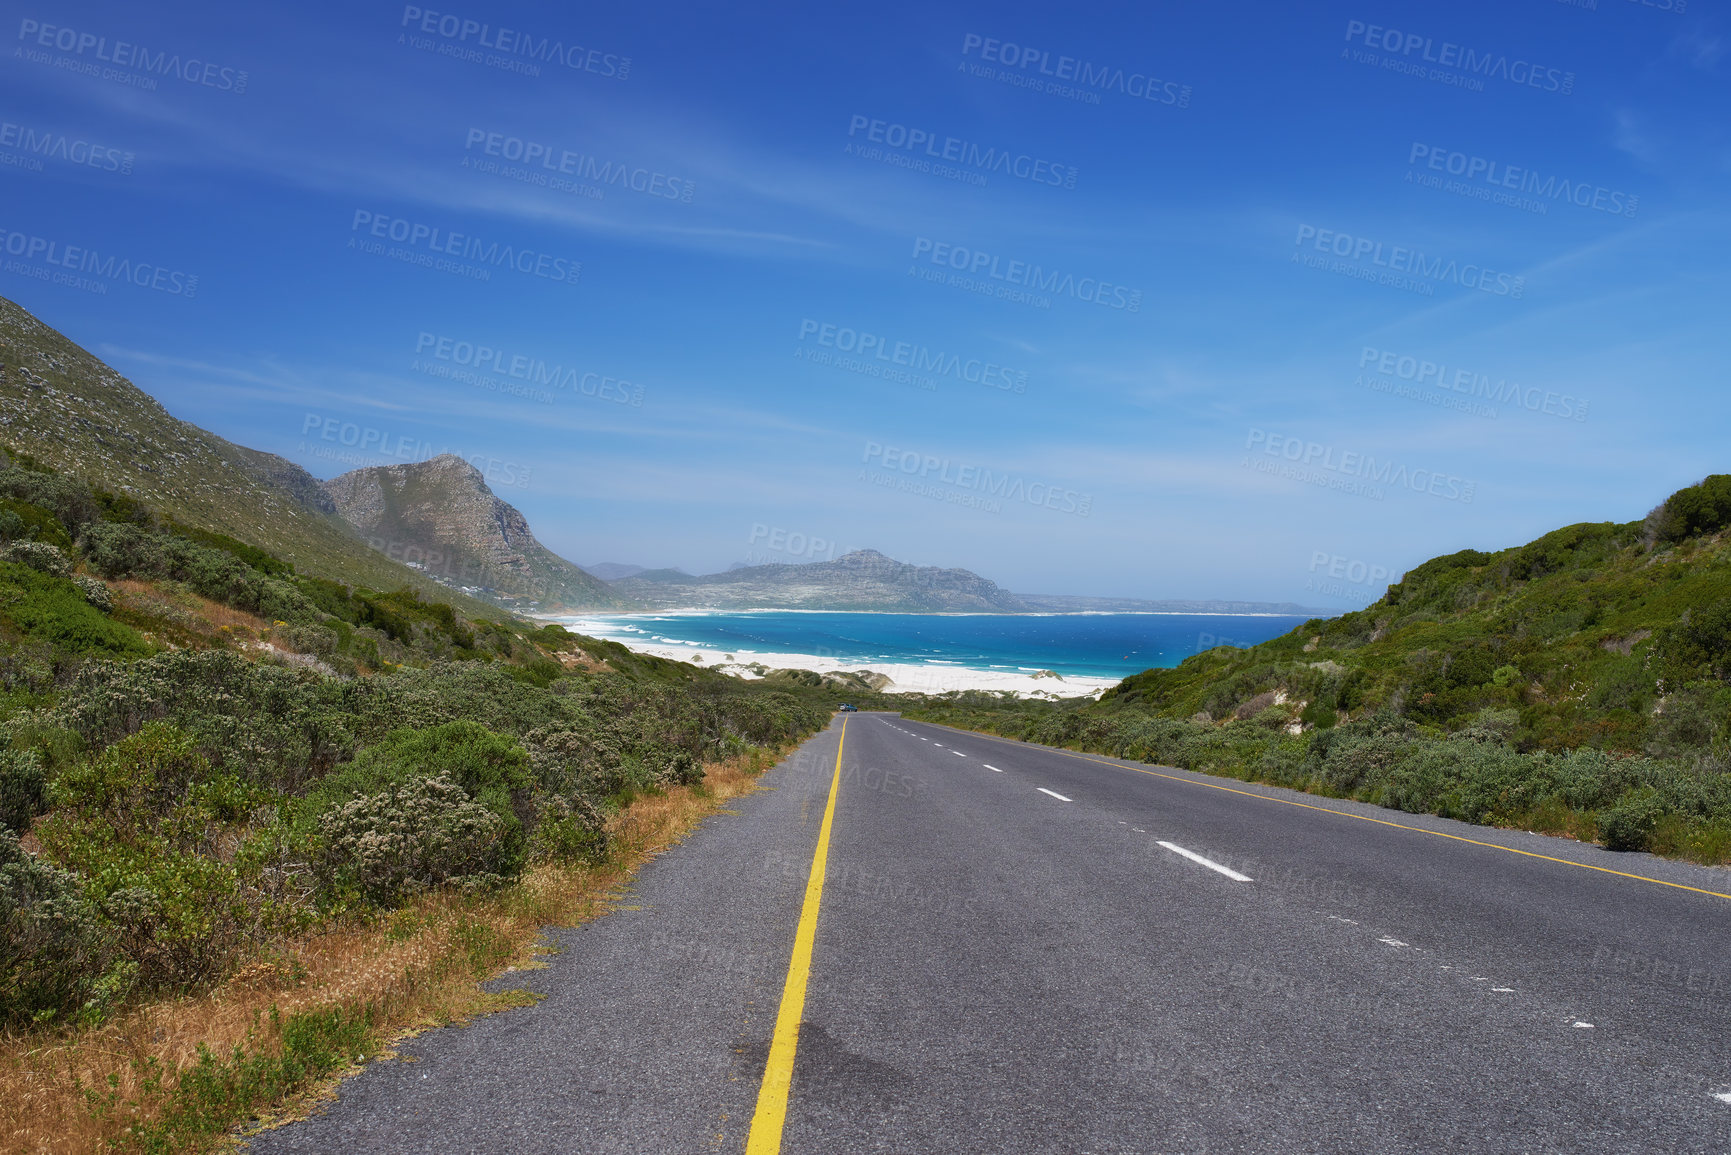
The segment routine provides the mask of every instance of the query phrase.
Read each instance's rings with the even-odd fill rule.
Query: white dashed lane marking
[[[1192,861],[1224,875],[1236,881],[1245,882],[1253,881],[1250,877],[1206,858],[1171,842],[1159,841],[1158,845]]]
[[[1041,792],[1055,799],[1066,802],[1071,802],[1074,800],[1046,788],[1036,788]]]

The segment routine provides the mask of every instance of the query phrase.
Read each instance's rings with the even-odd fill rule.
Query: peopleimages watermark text
[[[1575,73],[1495,51],[1484,50],[1356,20],[1347,21],[1345,40],[1384,54],[1380,60],[1374,54],[1362,62],[1467,87],[1482,88],[1485,80],[1497,80],[1567,96],[1573,92]],[[1436,65],[1438,75],[1426,75],[1423,65]],[[1459,81],[1477,81],[1476,85],[1463,84]]]
[[[329,416],[309,412],[304,415],[300,450],[322,458],[362,467],[378,464],[367,455],[410,463],[420,462],[448,454],[458,456],[482,472],[487,483],[524,488],[528,486],[532,467],[480,453],[470,453],[406,435],[395,435],[390,432]],[[307,444],[308,437],[353,451],[345,454],[324,446]]]
[[[189,299],[196,297],[199,281],[198,275],[109,253],[105,255],[96,249],[10,229],[0,224],[0,252],[17,259],[4,262],[3,270],[105,295],[109,283],[123,283]]]
[[[653,197],[688,203],[693,199],[695,183],[654,170],[612,161],[603,161],[592,155],[547,143],[477,128],[469,128],[465,142],[465,165],[484,172],[474,154],[523,165],[525,183],[558,187],[554,182],[561,178],[589,182],[599,191],[611,186]],[[498,170],[501,175],[515,175],[503,165]]]
[[[1305,474],[1297,479],[1381,500],[1381,486],[1404,489],[1465,503],[1473,502],[1477,482],[1437,470],[1410,469],[1405,465],[1356,451],[1343,451],[1320,443],[1252,427],[1244,448],[1289,463],[1292,468]],[[1269,472],[1249,457],[1244,464]]]
[[[528,397],[546,388],[568,390],[574,394],[641,408],[644,390],[641,385],[579,366],[559,363],[482,343],[421,331],[416,338],[415,351],[418,360],[425,358],[449,366],[496,375],[521,383]],[[430,366],[415,365],[425,371],[432,371]],[[434,372],[439,376],[451,375]]]
[[[929,485],[944,485],[960,491],[1002,501],[1017,502],[1085,517],[1091,513],[1092,496],[1053,483],[1033,481],[1005,472],[994,472],[990,467],[968,463],[868,441],[864,449],[863,462]]]
[[[507,269],[558,283],[576,285],[581,274],[581,262],[537,250],[486,241],[480,237],[398,217],[356,209],[351,224],[351,247],[469,276],[482,280],[489,279],[491,269]],[[356,244],[371,238],[388,240],[406,248],[388,251],[375,242]]]
[[[1043,266],[921,236],[914,239],[912,261],[960,271],[972,277],[984,277],[1035,292],[1063,296],[1109,308],[1139,313],[1143,295],[1142,291],[1093,277],[1078,277],[1069,272]]]
[[[1317,258],[1307,258],[1303,251],[1308,240],[1313,250],[1334,256],[1349,264],[1350,275],[1403,287],[1428,289],[1436,283],[1450,283],[1499,296],[1520,299],[1524,292],[1525,278],[1471,262],[1461,263],[1452,258],[1430,255],[1409,246],[1387,245],[1381,241],[1302,223],[1295,239],[1294,261],[1318,268]]]
[[[29,18],[22,18],[17,39],[25,45],[19,53],[34,63],[44,63],[142,88],[154,90],[158,78],[175,78],[189,84],[237,94],[245,93],[249,77],[247,71],[167,50],[154,51],[143,45]],[[71,54],[60,58],[50,58],[42,49]]]
[[[623,81],[629,78],[631,58],[528,32],[416,6],[405,6],[400,27],[446,42],[431,48],[443,55],[485,63],[516,66],[506,69],[539,75],[539,64],[559,65],[569,70]],[[490,61],[482,50],[496,55]]]
[[[40,172],[43,159],[56,160],[67,164],[130,176],[135,157],[133,152],[69,136],[65,134],[4,121],[0,123],[0,148],[18,150],[19,158],[13,165]]]
[[[869,159],[887,159],[888,155],[915,162],[904,167],[930,169],[933,162],[962,167],[981,184],[988,174],[998,174],[1050,186],[1074,189],[1079,174],[1076,168],[1041,157],[937,133],[931,130],[856,114],[850,120],[846,153],[862,155]],[[872,150],[869,145],[882,146]]]
[[[1552,203],[1559,201],[1609,214],[1633,218],[1638,210],[1639,197],[1602,186],[1552,175],[1541,178],[1538,172],[1528,167],[1510,165],[1486,158],[1419,142],[1412,142],[1408,164],[1458,178],[1472,196],[1482,194],[1486,199],[1504,197],[1516,207],[1525,207],[1528,200],[1542,212]],[[1418,177],[1409,169],[1407,180],[1423,182],[1423,172]],[[1438,183],[1447,191],[1456,191]]]
[[[841,325],[802,318],[799,333],[800,348],[795,351],[803,359],[911,384],[933,390],[940,377],[1023,395],[1027,388],[1027,373],[987,359],[967,357]],[[829,354],[833,352],[852,356],[839,358]]]
[[[1446,364],[1406,354],[1364,346],[1360,354],[1359,369],[1375,366],[1376,373],[1502,405],[1511,405],[1567,420],[1585,421],[1591,402],[1570,394],[1523,385],[1505,378],[1493,380],[1490,376],[1465,368],[1450,370]]]
[[[1192,92],[1191,86],[1159,78],[1148,72],[1103,65],[1060,54],[1055,59],[1050,51],[973,33],[964,34],[962,53],[964,60],[1002,65],[1006,71],[963,64],[970,74],[1090,104],[1099,104],[1101,92],[1113,92],[1152,103],[1183,108],[1188,107]]]

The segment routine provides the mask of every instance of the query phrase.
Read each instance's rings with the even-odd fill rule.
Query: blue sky
[[[464,4],[11,5],[0,95],[1,291],[99,354],[182,417],[321,475],[451,449],[472,458],[565,556],[714,571],[736,561],[800,561],[866,545],[920,564],[966,566],[1021,592],[1281,600],[1347,608],[1380,595],[1381,575],[1463,547],[1499,548],[1577,520],[1635,519],[1673,489],[1731,466],[1725,388],[1731,106],[1722,8],[1695,0],[1475,3],[1240,4],[759,6],[750,14],[668,3],[610,7]]]

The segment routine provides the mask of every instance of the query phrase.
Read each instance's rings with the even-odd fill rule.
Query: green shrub
[[[218,979],[247,940],[259,937],[278,913],[221,853],[239,839],[233,825],[262,799],[232,776],[216,770],[198,751],[192,736],[156,723],[112,746],[93,759],[62,771],[50,788],[55,810],[37,824],[36,833],[50,859],[78,876],[86,897],[113,929],[123,954],[137,964],[139,980],[149,987],[171,990]]]
[[[453,881],[480,887],[495,885],[520,870],[520,862],[513,862],[506,820],[478,801],[443,771],[431,777],[416,777],[375,794],[356,796],[325,811],[319,819],[321,877],[326,886],[340,892],[354,892],[375,905],[394,906],[412,894]]]
[[[56,1018],[63,1019],[84,1008],[96,1012],[121,983],[124,970],[103,984],[113,956],[110,940],[81,897],[78,879],[23,851],[15,833],[0,828],[0,1029],[14,1029]]]
[[[1697,485],[1677,491],[1649,515],[1648,526],[1659,542],[1671,542],[1695,535],[1715,532],[1731,524],[1731,475],[1711,475]]]
[[[1674,684],[1705,677],[1731,683],[1731,598],[1723,598],[1709,605],[1691,607],[1674,623],[1659,631],[1655,646],[1664,659],[1668,676]]]
[[[1710,748],[1725,737],[1727,724],[1731,722],[1731,688],[1696,685],[1669,696],[1650,725],[1647,743],[1647,752],[1661,756],[1683,756]]]
[[[335,1007],[327,1010],[298,1012],[283,1020],[276,1006],[271,1007],[271,1027],[281,1027],[281,1052],[248,1054],[237,1044],[225,1059],[200,1046],[197,1062],[182,1071],[160,1118],[131,1128],[129,1134],[139,1149],[152,1155],[205,1149],[211,1139],[219,1137],[262,1107],[280,1103],[285,1096],[315,1079],[340,1069],[371,1047],[374,1040],[375,1009],[370,1005],[357,1008]]]
[[[10,542],[21,539],[41,542],[66,550],[72,549],[72,539],[53,512],[38,505],[0,496],[0,541]]]
[[[8,506],[23,513],[21,506],[32,506],[50,513],[60,531],[73,538],[84,525],[101,519],[103,515],[102,505],[86,486],[70,477],[26,468],[12,467],[0,469],[0,498],[9,499]]]
[[[17,540],[0,549],[0,561],[12,562],[26,566],[41,573],[60,578],[70,578],[72,571],[71,562],[61,550],[52,545],[35,541]]]
[[[108,586],[99,579],[85,574],[75,574],[71,579],[83,595],[87,603],[104,614],[112,612],[113,606],[112,594]]]
[[[527,851],[527,836],[535,821],[529,756],[515,740],[472,721],[456,721],[428,730],[399,729],[358,753],[353,761],[316,783],[299,804],[298,828],[310,832],[315,822],[322,832],[328,815],[358,800],[372,800],[357,813],[368,822],[378,800],[430,779],[451,783],[469,801],[493,815],[499,827],[488,838],[486,873],[513,878],[522,871]],[[442,793],[425,804],[442,813]],[[376,891],[370,883],[360,888],[370,896]]]
[[[0,747],[0,827],[21,833],[27,831],[36,817],[47,810],[47,773],[41,757],[35,750]]]
[[[1642,851],[1648,849],[1650,840],[1666,810],[1658,791],[1649,787],[1632,792],[1621,799],[1612,807],[1598,814],[1598,827],[1601,840],[1607,849],[1615,851]]]
[[[92,663],[81,670],[51,715],[52,722],[78,733],[93,746],[101,748],[159,720],[191,733],[208,761],[262,787],[294,793],[350,755],[356,743],[351,733],[350,691],[344,684],[309,672],[252,662],[227,650],[191,651],[174,650],[132,664]]]
[[[47,574],[20,563],[0,561],[0,613],[26,636],[44,641],[74,654],[140,655],[150,652],[150,646],[132,629],[111,619],[90,605],[81,589],[68,578]]]
[[[280,626],[271,631],[271,640],[298,653],[309,654],[327,661],[335,657],[340,647],[338,631],[319,625],[304,624]]]
[[[591,801],[581,795],[562,796],[552,795],[537,800],[537,820],[530,846],[531,855],[537,859],[570,864],[590,864],[605,860],[611,847],[603,812]]]
[[[227,550],[207,547],[175,535],[156,532],[131,523],[100,522],[86,526],[77,543],[91,569],[110,579],[130,577],[184,582],[201,596],[278,622],[315,623],[320,611],[294,584],[263,574]]]
[[[543,728],[530,732],[525,739],[536,784],[546,793],[563,797],[585,794],[595,797],[606,797],[618,791],[623,784],[621,773],[623,758],[618,742],[609,735],[591,726],[582,728]]]

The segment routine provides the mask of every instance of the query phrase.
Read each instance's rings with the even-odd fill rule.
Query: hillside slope
[[[134,498],[181,523],[243,539],[293,564],[300,572],[385,590],[408,586],[451,602],[453,594],[371,549],[339,515],[317,478],[284,458],[239,446],[176,417],[109,366],[10,300],[0,298],[0,446],[22,451],[53,468]]]
[[[1560,529],[1526,545],[1494,552],[1463,551],[1419,565],[1365,610],[1311,622],[1281,638],[1244,650],[1218,649],[1189,659],[1175,669],[1145,671],[1109,693],[1103,711],[1139,704],[1169,716],[1231,717],[1261,695],[1281,695],[1311,728],[1386,708],[1420,723],[1455,731],[1474,725],[1488,710],[1517,712],[1516,744],[1533,748],[1568,749],[1583,745],[1621,751],[1676,747],[1681,716],[1705,709],[1725,657],[1727,615],[1731,615],[1731,538],[1722,524],[1705,531],[1661,527],[1669,502],[1643,523],[1582,523]]]
[[[733,610],[771,608],[918,613],[929,612],[1026,613],[1029,608],[1020,598],[985,578],[964,569],[915,566],[899,562],[873,550],[857,550],[832,561],[748,567],[695,578],[675,570],[646,571],[611,583],[616,591],[653,609],[698,608]]]
[[[365,536],[370,545],[448,585],[477,591],[479,595],[509,605],[538,610],[620,608],[626,601],[602,581],[538,543],[522,513],[492,493],[478,468],[449,453],[419,463],[356,469],[324,483],[323,492],[339,514]]]

